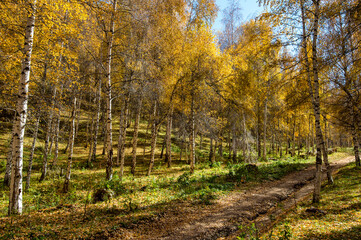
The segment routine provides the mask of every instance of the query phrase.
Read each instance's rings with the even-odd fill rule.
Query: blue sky
[[[256,16],[261,12],[263,8],[258,6],[257,0],[237,0],[240,2],[240,6],[242,9],[242,21],[246,21]],[[213,25],[213,29],[216,31],[220,31],[222,29],[222,25],[221,20],[223,18],[222,14],[222,10],[227,7],[228,4],[228,0],[216,0],[216,4],[218,5],[219,9],[218,16]]]

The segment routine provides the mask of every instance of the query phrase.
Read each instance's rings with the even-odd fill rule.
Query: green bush
[[[118,196],[127,192],[127,190],[124,186],[122,182],[119,178],[118,175],[115,174],[113,179],[108,181],[103,181],[99,183],[96,187],[96,189],[108,189],[113,191],[116,196]]]
[[[212,204],[212,200],[214,200],[218,197],[217,196],[214,191],[207,186],[206,187],[200,190],[195,194],[196,198],[198,198],[199,202],[200,203],[208,205]]]
[[[229,167],[229,171],[228,176],[233,179],[240,182],[250,181],[254,180],[258,178],[258,168],[255,166],[257,165],[247,164],[242,163],[240,164],[230,165]]]
[[[191,174],[190,172],[186,172],[184,173],[178,177],[177,182],[180,187],[187,186],[190,184],[190,178]]]

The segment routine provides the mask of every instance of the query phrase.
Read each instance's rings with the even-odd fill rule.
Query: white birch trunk
[[[147,176],[150,176],[152,170],[154,165],[155,157],[155,151],[157,138],[159,127],[159,123],[158,125],[156,117],[157,109],[157,103],[156,100],[154,104],[153,115],[152,131],[151,146],[151,153],[149,166],[147,174]]]
[[[315,182],[313,196],[313,203],[320,203],[320,197],[322,178],[322,168],[321,145],[323,141],[321,128],[320,123],[320,116],[319,93],[319,88],[317,62],[317,43],[318,25],[319,9],[319,5],[320,1],[318,0],[314,1],[315,7],[314,21],[313,32],[312,56],[313,58],[314,86],[312,85],[310,65],[308,58],[307,49],[307,39],[306,26],[305,13],[304,0],[300,1],[302,16],[302,28],[303,26],[302,43],[303,53],[305,64],[310,93],[315,117],[316,139],[317,150],[316,157],[316,165]]]
[[[129,102],[129,98],[128,96],[125,102],[124,109],[123,118],[121,118],[121,130],[118,143],[118,155],[120,162],[120,166],[119,177],[122,178],[124,174],[124,168],[125,154],[126,134],[128,122]]]
[[[87,167],[90,167],[92,154],[93,146],[92,136],[94,131],[94,115],[92,115],[92,117],[90,131],[89,136],[90,134],[89,145],[89,152],[87,164]]]
[[[64,184],[63,190],[65,194],[66,193],[69,191],[69,186],[71,175],[71,169],[73,152],[75,133],[75,123],[77,99],[75,96],[74,99],[72,114],[70,125],[69,151],[68,153],[67,166]]]
[[[172,162],[171,153],[171,139],[172,123],[173,107],[171,107],[170,110],[169,114],[167,117],[166,137],[166,151],[165,160],[167,163],[167,167],[170,168],[171,166],[171,160]]]
[[[43,163],[42,173],[40,178],[39,181],[40,182],[44,180],[47,174],[48,155],[49,151],[49,143],[51,132],[52,125],[53,115],[55,104],[55,99],[57,92],[56,86],[55,88],[54,86],[54,90],[52,102],[52,107],[50,113],[49,112],[48,122],[46,135],[45,142],[44,150]]]
[[[131,173],[133,176],[135,175],[136,163],[137,144],[138,140],[139,122],[140,118],[141,108],[142,102],[142,98],[141,100],[140,98],[139,103],[137,110],[134,126],[133,144],[132,158]]]
[[[112,112],[111,114],[112,108],[112,93],[111,86],[112,88],[111,75],[112,52],[114,33],[114,21],[115,23],[114,17],[117,6],[117,0],[113,0],[113,11],[111,15],[110,30],[110,35],[108,41],[108,45],[107,68],[107,74],[106,72],[107,80],[107,103],[106,101],[107,109],[107,122],[106,126],[107,132],[106,142],[107,162],[106,173],[106,177],[107,181],[112,179],[113,171],[113,159],[112,136]]]
[[[98,136],[100,119],[101,103],[101,93],[102,83],[101,79],[99,79],[99,83],[97,97],[97,111],[96,116],[95,127],[93,137],[93,148],[92,153],[91,162],[94,162],[96,159],[97,144],[97,140]]]
[[[331,168],[328,159],[328,153],[326,148],[324,139],[321,126],[320,113],[319,86],[319,78],[318,73],[319,69],[318,62],[318,56],[317,45],[319,25],[320,9],[320,4],[321,0],[315,0],[314,5],[315,3],[314,26],[313,32],[312,53],[313,70],[314,78],[314,88],[315,108],[314,106],[315,111],[316,125],[315,123],[316,129],[316,137],[318,138],[319,146],[323,154],[323,159],[325,163],[327,172],[328,183],[333,185],[333,180]]]
[[[59,148],[59,140],[60,122],[60,107],[58,103],[58,108],[57,113],[55,127],[54,139],[55,143],[54,150],[54,157],[51,166],[51,168],[54,168],[56,165],[58,160]]]
[[[20,78],[16,118],[14,131],[12,167],[10,187],[9,208],[8,215],[16,214],[22,214],[22,193],[23,195],[22,186],[23,153],[23,146],[25,127],[27,116],[28,92],[30,77],[31,59],[33,47],[33,41],[35,22],[36,0],[27,2],[31,5],[31,11],[28,17],[27,22],[25,35],[24,52],[24,58],[22,64],[21,78]]]

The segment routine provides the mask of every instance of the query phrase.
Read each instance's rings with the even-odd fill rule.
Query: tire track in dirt
[[[219,200],[214,206],[216,208],[207,215],[169,230],[168,233],[155,237],[154,235],[146,239],[178,240],[195,239],[236,239],[239,225],[246,225],[254,222],[261,232],[265,231],[274,224],[274,219],[278,218],[294,207],[297,203],[302,201],[310,195],[313,191],[313,182],[315,171],[315,167],[313,166],[288,175],[280,180],[266,183],[261,186],[257,187],[246,192],[235,192],[226,197]],[[331,164],[334,173],[338,170],[352,161],[353,157],[348,157]]]

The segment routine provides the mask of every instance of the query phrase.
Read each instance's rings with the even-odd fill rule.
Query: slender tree
[[[30,6],[28,16],[25,32],[24,53],[23,51],[24,56],[22,66],[19,89],[16,113],[16,120],[15,122],[12,159],[12,164],[10,188],[9,207],[8,215],[17,214],[22,214],[22,194],[23,196],[22,186],[23,153],[23,149],[25,126],[27,118],[28,100],[28,90],[30,78],[31,59],[32,55],[36,10],[36,0],[31,1],[26,1],[26,4]]]

